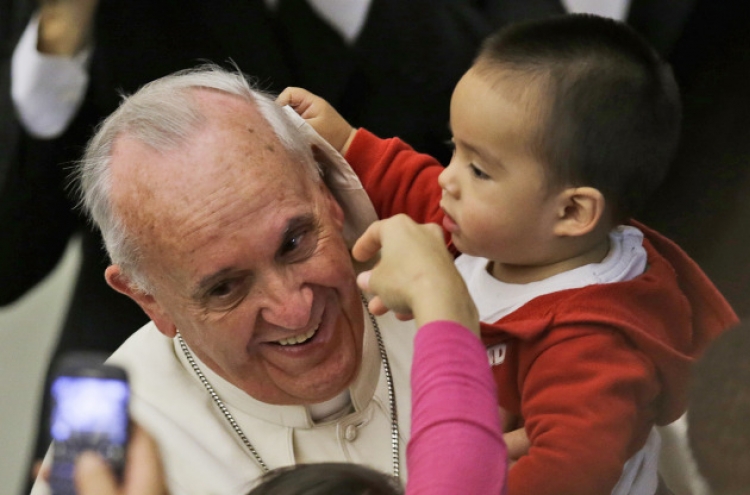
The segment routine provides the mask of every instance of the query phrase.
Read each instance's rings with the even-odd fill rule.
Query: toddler
[[[298,88],[288,88],[277,101],[291,105],[346,157],[359,176],[381,219],[402,212],[421,222],[441,223],[460,271],[479,310],[484,341],[498,388],[500,406],[516,421],[505,429],[523,427],[531,446],[509,471],[508,494],[654,494],[658,485],[657,465],[660,442],[654,426],[672,422],[684,412],[691,364],[714,337],[737,321],[736,315],[696,264],[672,242],[631,218],[664,178],[678,141],[680,116],[679,92],[670,69],[644,40],[623,23],[588,15],[570,15],[512,25],[487,38],[472,66],[455,87],[449,111],[455,151],[447,168],[397,139],[382,140],[363,129],[355,130],[324,101]]]

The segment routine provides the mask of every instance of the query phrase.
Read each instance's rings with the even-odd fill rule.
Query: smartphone
[[[75,460],[83,451],[90,450],[97,452],[110,464],[117,477],[121,479],[124,466],[126,449],[129,436],[129,419],[128,408],[130,393],[127,375],[124,369],[111,365],[103,364],[106,356],[98,353],[72,353],[64,356],[56,363],[49,391],[51,398],[50,429],[53,452],[53,460],[49,481],[52,495],[76,495],[73,477]]]

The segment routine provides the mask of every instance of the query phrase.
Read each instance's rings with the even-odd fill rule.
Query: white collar
[[[592,263],[554,275],[546,279],[525,284],[511,284],[498,280],[487,272],[488,259],[462,255],[456,259],[456,266],[466,283],[479,312],[481,322],[493,323],[516,310],[536,297],[555,292],[597,284],[609,283],[629,280],[643,273],[647,262],[647,254],[643,246],[643,233],[633,226],[620,226],[610,231],[610,251],[600,263]]]
[[[372,0],[306,0],[313,10],[335,30],[339,33],[348,44],[354,43],[364,27]],[[271,10],[276,10],[280,0],[264,0],[267,7]]]

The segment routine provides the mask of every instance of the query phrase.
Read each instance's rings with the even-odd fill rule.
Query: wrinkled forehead
[[[240,212],[249,216],[256,209],[280,203],[288,205],[310,201],[316,188],[302,158],[287,151],[266,121],[248,104],[210,94],[205,96],[204,104],[213,106],[207,112],[209,119],[180,146],[166,151],[159,151],[127,135],[118,137],[113,148],[112,165],[113,203],[129,232],[139,238],[162,237],[166,231],[176,235],[185,235],[193,229],[202,228],[211,221],[229,221]]]

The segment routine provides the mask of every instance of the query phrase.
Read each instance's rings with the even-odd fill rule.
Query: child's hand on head
[[[342,155],[345,155],[356,131],[326,100],[302,88],[294,87],[287,87],[276,99],[277,104],[290,106],[327,141]]]

